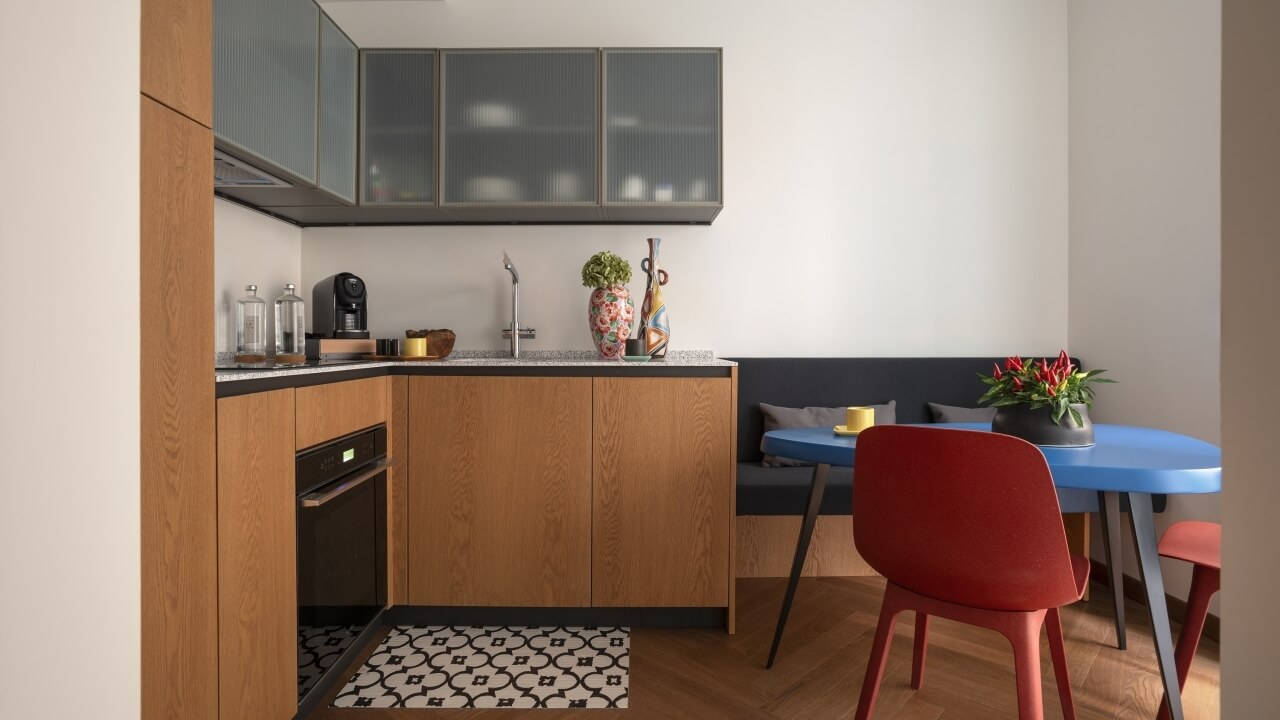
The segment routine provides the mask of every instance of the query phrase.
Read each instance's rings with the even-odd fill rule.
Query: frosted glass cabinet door
[[[603,52],[605,75],[604,146],[605,204],[721,204],[721,61],[719,49],[673,49],[669,50],[607,50]]]
[[[367,50],[362,52],[363,74],[361,177],[361,205],[402,205],[435,204],[435,71],[436,55],[434,51],[408,50]]]
[[[264,162],[263,170],[281,170],[309,184],[316,180],[317,74],[318,70],[319,8],[310,0],[214,0],[214,130],[219,141]]]
[[[354,204],[356,200],[356,120],[357,114],[358,52],[355,46],[326,15],[321,20],[320,92],[319,105],[318,187]]]
[[[596,50],[516,50],[446,51],[442,52],[443,202],[452,205],[565,205],[597,203],[597,162],[598,54]]]

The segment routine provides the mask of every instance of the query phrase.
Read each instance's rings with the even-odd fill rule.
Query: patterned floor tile
[[[630,637],[628,628],[564,627],[478,627],[410,626],[394,628],[334,700],[332,707],[555,708],[627,708]]]

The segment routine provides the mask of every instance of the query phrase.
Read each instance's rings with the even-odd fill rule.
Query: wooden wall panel
[[[212,128],[212,0],[141,0],[141,92],[208,128]],[[211,176],[212,166],[205,174]]]
[[[802,516],[742,516],[737,518],[736,543],[736,577],[750,578],[761,577],[788,577],[802,520]],[[857,553],[854,544],[851,518],[847,515],[833,516],[820,515],[817,521],[802,576],[867,576],[876,574]]]
[[[388,377],[375,377],[300,388],[296,390],[297,416],[296,449],[301,450],[386,421],[388,396],[386,388]]]
[[[728,565],[729,579],[728,592],[727,633],[736,634],[736,544],[736,526],[737,522],[736,507],[736,474],[738,451],[737,445],[738,429],[737,425],[738,411],[738,367],[732,367],[730,373],[731,385],[730,408],[730,469],[729,496],[730,536]]]
[[[1062,516],[1069,549],[1072,553],[1080,555],[1086,558],[1090,558],[1090,513],[1064,513]],[[1089,585],[1086,585],[1084,599],[1089,600]]]
[[[594,378],[594,445],[592,559],[592,606],[727,607],[729,599],[731,500],[734,459],[731,453],[732,391],[730,378]]]
[[[215,403],[213,369],[213,253],[212,132],[144,96],[141,102],[140,302],[141,466],[141,666],[142,719],[180,718],[211,720],[217,713]]]
[[[219,399],[218,404],[218,524],[219,692],[220,718],[235,719],[289,720],[297,711],[296,492],[294,478],[294,389],[287,389]]]
[[[529,606],[586,606],[590,601],[591,544],[591,378],[540,377],[410,377],[409,388],[409,603],[419,605]]]
[[[798,516],[741,516],[736,519],[736,576],[742,578],[788,577],[802,518]],[[806,577],[867,576],[876,574],[857,553],[853,539],[852,522],[849,516],[835,516],[819,515],[802,575]],[[1068,545],[1072,552],[1089,557],[1089,534],[1088,513],[1074,513],[1062,515],[1067,534]]]
[[[408,572],[407,556],[408,528],[407,512],[408,452],[409,423],[408,418],[408,377],[402,376],[387,377],[388,406],[388,454],[393,463],[388,473],[387,497],[388,513],[387,533],[388,605],[407,604]]]

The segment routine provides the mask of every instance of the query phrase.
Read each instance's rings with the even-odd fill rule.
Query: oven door
[[[299,675],[298,698],[302,699],[323,674],[354,641],[385,606],[386,568],[386,463],[379,462],[354,471],[298,498],[297,517],[297,564]]]

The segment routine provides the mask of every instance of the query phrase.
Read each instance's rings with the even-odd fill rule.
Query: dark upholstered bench
[[[990,374],[993,364],[1004,358],[731,358],[738,363],[737,481],[736,506],[737,515],[803,515],[812,471],[811,467],[762,467],[760,445],[764,429],[760,403],[791,407],[881,404],[896,400],[896,421],[900,424],[932,422],[928,402],[973,408],[986,388],[976,374]],[[851,515],[853,472],[848,468],[832,468],[820,510],[823,515]],[[1059,497],[1063,512],[1097,512],[1096,493],[1061,489]],[[1155,496],[1156,512],[1164,510],[1164,496]]]

